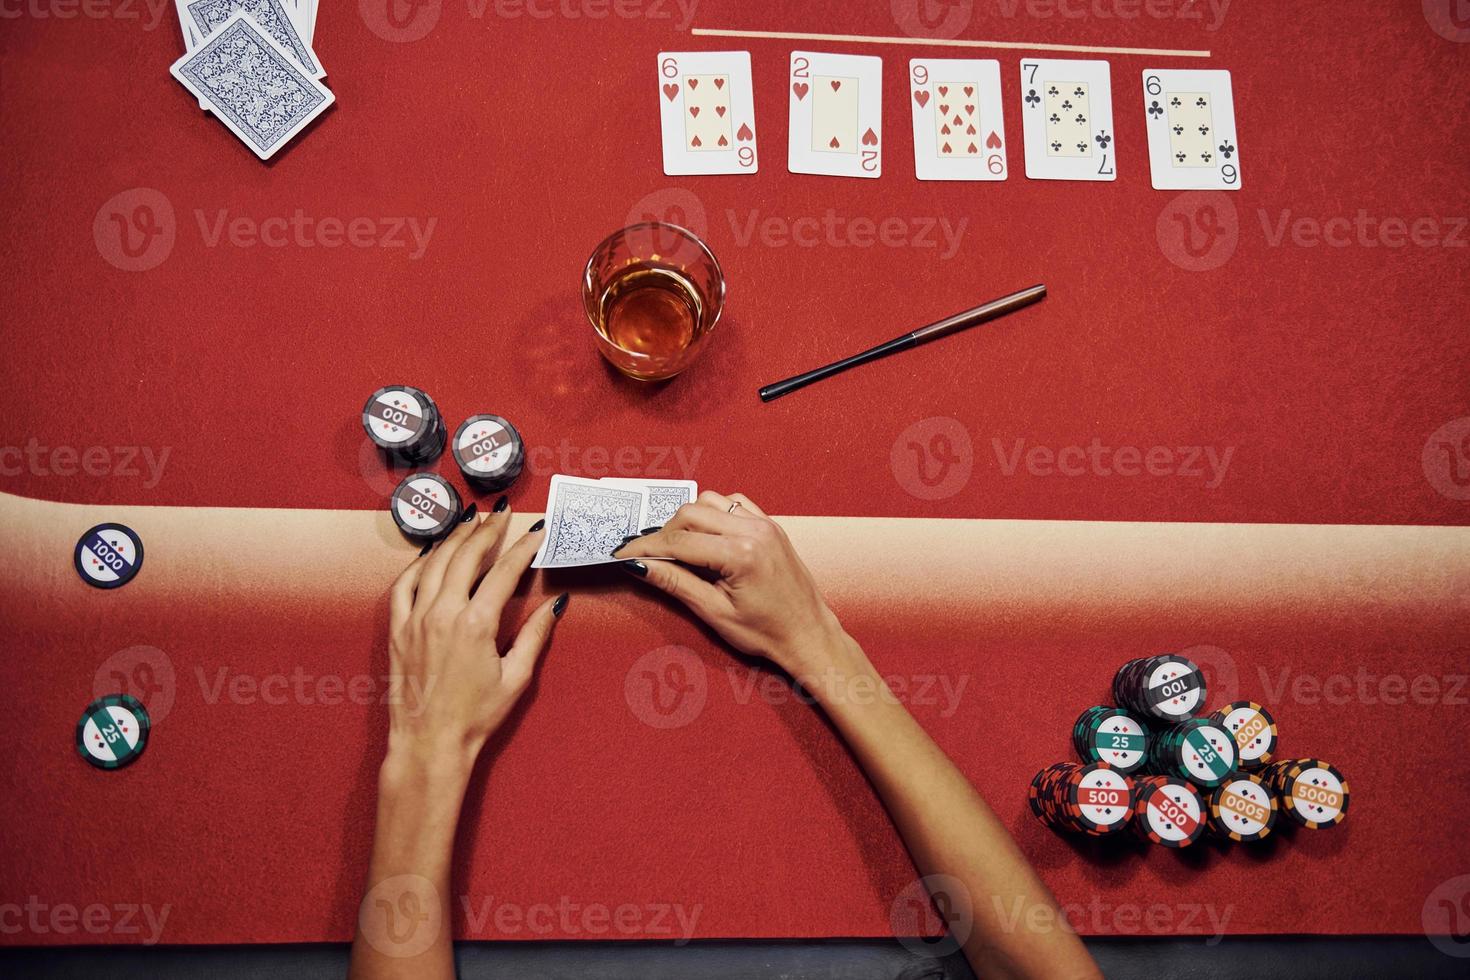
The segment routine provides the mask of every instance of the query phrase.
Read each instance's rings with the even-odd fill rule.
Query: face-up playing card
[[[789,169],[794,173],[873,178],[881,177],[882,153],[881,87],[882,63],[879,57],[839,55],[797,51],[792,53],[788,84],[790,112],[789,143]]]
[[[1153,188],[1164,190],[1210,189],[1240,190],[1242,177],[1230,72],[1222,70],[1187,70],[1155,69],[1143,71],[1144,99]]]
[[[186,7],[198,35],[206,39],[238,12],[248,15],[256,25],[280,45],[308,74],[317,79],[324,78],[325,74],[307,43],[303,40],[298,22],[282,0],[189,0]]]
[[[758,162],[750,56],[747,52],[659,53],[659,96],[661,114],[664,173],[672,175],[756,173]]]
[[[696,482],[679,480],[646,480],[611,478],[604,478],[598,482],[642,491],[648,496],[643,527],[662,526],[670,520],[681,506],[692,503],[697,499],[699,491]]]
[[[268,159],[334,101],[334,95],[315,78],[305,73],[290,53],[242,12],[235,12],[225,24],[170,67],[171,73],[194,95],[208,103],[209,110],[221,120],[262,159]]]
[[[648,496],[641,488],[629,488],[606,481],[598,481],[553,475],[545,516],[546,535],[531,566],[537,568],[557,568],[613,563],[612,554],[627,536],[635,535],[645,526]]]
[[[949,60],[915,59],[910,62],[911,103],[913,118],[916,173],[919,180],[1006,180],[1007,164],[999,62],[992,60]]]
[[[1034,179],[1113,181],[1117,176],[1109,64],[1104,61],[1029,59],[1021,61],[1022,107],[1027,177]]]

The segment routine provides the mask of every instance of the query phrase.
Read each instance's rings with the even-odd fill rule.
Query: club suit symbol
[[[176,230],[174,210],[168,198],[153,188],[132,188],[113,196],[100,207],[94,219],[94,242],[102,258],[117,269],[130,272],[147,271],[156,267],[168,257],[175,243]]]
[[[708,693],[707,671],[699,657],[687,648],[674,645],[652,650],[640,657],[630,668],[625,678],[625,701],[636,718],[653,728],[670,729],[684,727],[696,719],[704,708]]]
[[[1234,254],[1239,244],[1239,219],[1235,206],[1226,193],[1215,191],[1188,191],[1172,199],[1161,212],[1156,225],[1156,237],[1161,251],[1173,264],[1186,271],[1197,272],[1213,270],[1225,264]]]

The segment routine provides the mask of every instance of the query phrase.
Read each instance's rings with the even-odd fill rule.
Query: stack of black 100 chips
[[[447,442],[447,428],[433,400],[422,390],[406,385],[391,385],[378,389],[368,400],[362,412],[363,426],[371,440],[388,454],[391,460],[410,465],[419,465],[431,462],[441,454]]]

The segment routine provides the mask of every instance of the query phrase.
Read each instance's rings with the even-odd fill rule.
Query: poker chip
[[[1184,779],[1203,789],[1213,789],[1222,784],[1236,769],[1235,741],[1224,728],[1212,721],[1196,718],[1156,733],[1150,743],[1149,769],[1155,774]]]
[[[390,501],[390,510],[396,523],[402,532],[411,538],[433,540],[442,537],[452,529],[461,516],[461,502],[458,494],[446,480],[437,474],[429,472],[418,472],[405,477],[393,491]]]
[[[1170,654],[1132,660],[1124,664],[1114,676],[1112,690],[1115,703],[1140,718],[1170,724],[1192,718],[1202,710],[1207,694],[1205,681],[1199,667],[1185,657]]]
[[[1261,705],[1251,701],[1236,701],[1216,711],[1210,716],[1210,720],[1231,734],[1235,741],[1239,768],[1249,771],[1259,770],[1271,762],[1277,742],[1277,724],[1271,713]]]
[[[1134,785],[1127,776],[1103,763],[1080,765],[1073,763],[1058,763],[1041,771],[1033,778],[1029,798],[1033,814],[1045,825],[1057,831],[1106,838],[1123,830],[1132,816],[1134,800]]]
[[[97,699],[86,707],[76,727],[76,744],[79,755],[95,767],[109,770],[121,768],[135,761],[146,747],[151,722],[146,710],[138,700],[126,694],[114,694]]]
[[[1125,775],[1133,774],[1147,762],[1148,732],[1143,723],[1122,709],[1105,706],[1088,707],[1079,717],[1073,728],[1073,745],[1083,763],[1103,762]]]
[[[1170,848],[1185,848],[1197,842],[1205,833],[1206,804],[1199,790],[1186,780],[1162,776],[1135,777],[1135,799],[1131,825],[1138,836],[1153,843]]]
[[[406,385],[390,385],[379,389],[370,396],[362,411],[362,424],[369,438],[394,459],[409,465],[421,465],[437,459],[447,443],[447,428],[433,400],[422,390]]]
[[[489,414],[471,416],[457,429],[452,444],[453,457],[470,486],[485,492],[498,492],[507,489],[521,473],[526,458],[521,436],[512,424],[500,416]]]
[[[1234,842],[1250,842],[1262,840],[1271,834],[1277,818],[1278,808],[1277,794],[1256,774],[1240,773],[1228,779],[1210,793],[1207,808],[1207,824],[1212,833]]]
[[[1329,763],[1314,759],[1284,760],[1267,766],[1261,772],[1262,777],[1280,796],[1282,809],[1294,824],[1309,829],[1321,829],[1337,825],[1345,819],[1350,799],[1350,788],[1343,774]]]
[[[105,589],[117,588],[130,582],[137,574],[143,564],[144,550],[141,540],[133,530],[121,524],[104,523],[92,527],[79,538],[74,551],[74,566],[84,582],[95,587]]]

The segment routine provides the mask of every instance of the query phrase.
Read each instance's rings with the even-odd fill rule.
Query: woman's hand
[[[626,569],[680,600],[739,651],[771,659],[797,679],[825,667],[832,654],[851,643],[821,595],[812,576],[791,545],[783,530],[747,497],[738,493],[726,496],[706,490],[694,504],[684,505],[660,531],[630,540],[615,553]],[[637,560],[648,556],[674,559],[678,562]],[[705,577],[685,565],[705,569],[714,574]]]
[[[389,660],[391,674],[400,680],[398,703],[390,705],[389,760],[401,760],[410,765],[451,762],[470,767],[487,738],[503,721],[531,680],[533,669],[568,598],[565,594],[546,602],[532,613],[503,657],[496,644],[505,605],[531,563],[543,537],[540,522],[491,563],[491,557],[504,536],[511,514],[502,497],[491,515],[477,523],[473,510],[445,540],[410,564],[391,589]]]

